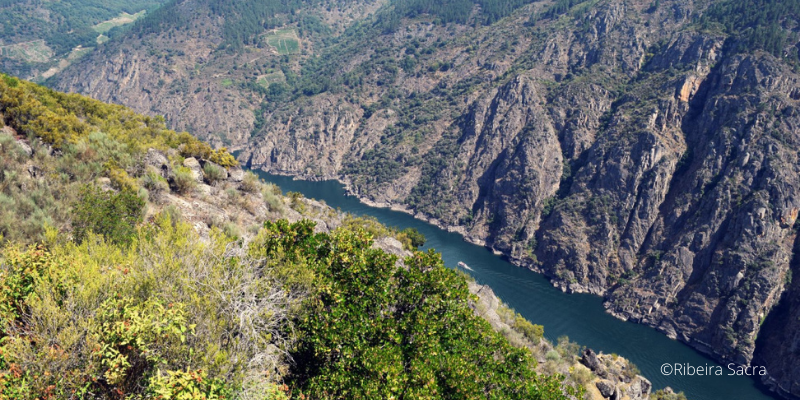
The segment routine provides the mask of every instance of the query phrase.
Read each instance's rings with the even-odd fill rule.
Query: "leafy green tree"
[[[313,224],[304,221],[296,224],[281,221],[277,223],[266,222],[262,239],[255,244],[267,258],[281,257],[285,262],[299,262],[313,268],[315,293],[304,303],[304,311],[297,321],[301,339],[292,355],[295,362],[290,378],[297,395],[323,399],[347,398],[352,399],[394,398],[434,399],[443,398],[470,399],[486,398],[486,392],[505,399],[567,399],[566,393],[580,394],[572,388],[564,388],[559,376],[545,377],[534,373],[536,362],[528,350],[513,347],[485,321],[475,316],[469,305],[470,295],[464,278],[443,266],[440,256],[432,251],[416,254],[406,260],[407,269],[394,267],[395,257],[372,247],[371,235],[363,231],[339,230],[329,235],[313,233]]]

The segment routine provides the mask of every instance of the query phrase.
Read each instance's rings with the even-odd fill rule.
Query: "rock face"
[[[189,95],[175,96],[153,83],[162,79],[169,88],[191,74],[177,62],[174,72],[130,45],[119,44],[82,62],[81,73],[65,74],[56,86],[126,103],[140,110],[151,105],[178,125],[216,134],[244,148],[239,158],[251,167],[314,179],[341,178],[352,193],[367,201],[401,207],[509,256],[516,263],[544,273],[565,291],[594,293],[606,297],[605,305],[615,316],[649,325],[720,359],[741,364],[763,363],[770,373],[770,384],[784,394],[800,397],[800,354],[781,356],[798,348],[797,322],[800,287],[791,280],[800,198],[800,92],[796,68],[766,52],[737,52],[736,38],[696,29],[695,23],[710,2],[687,0],[637,1],[605,0],[560,17],[546,17],[546,1],[530,4],[489,27],[441,26],[420,18],[408,18],[395,33],[371,31],[316,50],[329,68],[301,70],[305,74],[322,73],[340,85],[320,93],[312,90],[289,101],[263,103],[257,127],[253,113],[262,97],[213,85],[213,96],[201,79],[189,83]],[[202,64],[217,44],[189,33],[180,43],[192,64]],[[256,126],[253,138],[243,134]],[[220,27],[210,18],[207,26]]]
[[[605,295],[607,308],[618,317],[644,323],[726,361],[747,365],[752,361],[762,321],[785,292],[800,200],[797,153],[800,149],[797,74],[786,64],[767,54],[735,54],[724,47],[725,37],[678,30],[686,22],[680,14],[647,16],[625,2],[604,1],[582,19],[590,28],[571,32],[557,31],[528,47],[523,56],[505,62],[517,67],[508,79],[496,79],[507,68],[498,61],[488,70],[480,50],[456,62],[453,73],[426,78],[440,82],[434,86],[419,76],[398,77],[415,98],[441,99],[439,88],[468,81],[473,89],[447,106],[450,116],[435,112],[434,120],[422,126],[407,120],[427,111],[424,102],[399,114],[392,110],[374,112],[366,119],[345,102],[334,103],[330,95],[313,97],[311,106],[272,115],[292,122],[271,125],[244,156],[253,167],[311,177],[342,177],[354,193],[373,202],[402,205],[465,234],[468,239],[507,254],[518,263],[546,273],[563,290]],[[633,22],[633,15],[661,24],[661,32]],[[402,124],[419,135],[402,134],[391,126]],[[281,141],[292,131],[293,141]]]
[[[649,399],[652,385],[647,379],[631,370],[631,366],[626,360],[612,355],[598,354],[588,348],[584,350],[580,362],[601,378],[595,380],[594,384],[602,397],[606,399],[640,399],[644,400]]]

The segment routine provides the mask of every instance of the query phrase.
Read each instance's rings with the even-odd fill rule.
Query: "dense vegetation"
[[[57,149],[76,145],[89,139],[92,133],[101,132],[117,142],[129,156],[140,154],[150,148],[165,150],[171,148],[178,148],[183,156],[206,158],[225,167],[235,166],[237,162],[224,148],[216,150],[185,132],[179,133],[166,129],[162,117],[151,118],[136,114],[129,109],[122,106],[106,104],[77,94],[64,94],[5,75],[0,75],[0,111],[4,116],[4,125],[8,125],[21,135],[38,138]],[[118,164],[123,163],[124,154],[115,154],[111,161]]]
[[[97,35],[92,26],[115,17],[122,12],[133,14],[143,10],[151,10],[162,4],[164,0],[87,0],[47,2],[31,1],[3,0],[0,4],[0,24],[2,24],[2,37],[5,43],[14,43],[37,39],[43,39],[59,54],[68,52],[78,45],[93,46]]]
[[[567,13],[575,7],[579,5],[587,2],[589,0],[558,0],[546,9],[539,17],[542,18],[554,18]]]
[[[472,314],[465,278],[444,267],[439,256],[433,252],[418,253],[406,260],[407,269],[395,267],[395,257],[371,248],[371,236],[361,231],[342,230],[331,235],[314,233],[309,223],[290,224],[269,222],[254,243],[261,256],[279,262],[313,266],[315,292],[308,300],[298,324],[300,339],[292,355],[295,363],[289,377],[293,387],[311,398],[340,398],[361,399],[384,398],[483,398],[489,393],[504,398],[537,399],[564,398],[560,378],[539,376],[534,372],[535,362],[527,350],[512,347],[484,321]]]
[[[288,1],[274,0],[251,0],[234,2],[222,0],[209,0],[202,3],[209,8],[210,15],[223,18],[223,47],[232,51],[241,49],[244,45],[258,45],[261,41],[260,35],[269,29],[295,23],[304,28],[306,32],[314,32],[324,30],[320,22],[309,15],[297,13],[304,9],[326,3],[328,7],[336,5],[336,0],[323,1],[319,0],[292,0]],[[192,23],[178,8],[181,4],[174,2],[166,5],[135,24],[132,33],[140,36],[167,31],[171,31],[188,29]]]
[[[706,29],[719,29],[728,34],[733,35],[736,40],[735,51],[746,53],[761,50],[768,52],[778,57],[785,58],[798,63],[798,51],[795,46],[787,47],[796,43],[798,39],[798,21],[800,21],[800,0],[729,0],[714,3],[705,11],[699,20],[699,24]]]
[[[45,245],[25,248],[10,244],[3,248],[0,281],[3,329],[0,394],[3,398],[211,398],[354,398],[484,398],[488,393],[522,399],[565,399],[560,378],[537,375],[529,350],[512,347],[469,309],[465,278],[443,267],[438,255],[418,253],[407,261],[408,270],[394,267],[395,257],[371,248],[371,235],[342,229],[331,234],[314,234],[312,223],[268,223],[251,243],[241,246],[217,230],[208,244],[200,240],[190,226],[161,214],[153,225],[139,226],[129,247],[90,234],[80,246],[55,234]]]

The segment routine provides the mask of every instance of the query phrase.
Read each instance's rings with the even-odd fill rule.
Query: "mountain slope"
[[[315,46],[305,54],[274,57],[270,67],[284,76],[246,104],[258,112],[252,123],[237,123],[241,133],[253,128],[253,138],[243,134],[225,136],[251,167],[316,179],[339,178],[364,201],[400,207],[510,256],[519,264],[544,272],[565,290],[605,295],[607,308],[620,317],[645,323],[722,359],[746,365],[755,359],[764,364],[784,394],[800,395],[800,383],[789,371],[797,370],[800,357],[780,357],[774,346],[758,340],[761,331],[779,340],[781,350],[795,349],[794,324],[768,317],[779,301],[791,302],[797,296],[790,272],[797,234],[798,196],[798,14],[800,1],[654,1],[599,0],[593,1],[516,2],[493,18],[491,2],[454,2],[450,10],[424,7],[413,1],[392,1],[371,14],[353,14],[356,21],[311,41]],[[137,103],[154,80],[122,85],[132,95],[114,98],[120,85],[81,76],[76,69],[59,77],[56,86],[122,102]],[[108,65],[137,58],[158,65],[164,61],[141,52],[99,55],[82,66],[112,80],[128,75]],[[254,92],[242,86],[232,96],[240,100]],[[320,11],[324,23],[331,24],[330,14]],[[258,50],[239,51],[237,58]]]

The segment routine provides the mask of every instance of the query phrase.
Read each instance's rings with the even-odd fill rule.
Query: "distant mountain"
[[[800,1],[748,0],[580,0],[491,2],[462,0],[439,3],[418,1],[281,3],[283,7],[223,9],[211,2],[189,0],[173,3],[160,20],[153,14],[125,35],[53,78],[53,86],[132,106],[142,112],[165,114],[174,128],[194,130],[213,142],[244,150],[240,158],[255,168],[310,178],[337,178],[347,183],[352,193],[374,203],[399,206],[506,254],[519,264],[543,272],[564,290],[604,295],[608,309],[621,318],[644,323],[723,360],[768,366],[770,384],[781,394],[800,396],[798,319],[795,247],[800,196],[800,111],[798,107]]]

